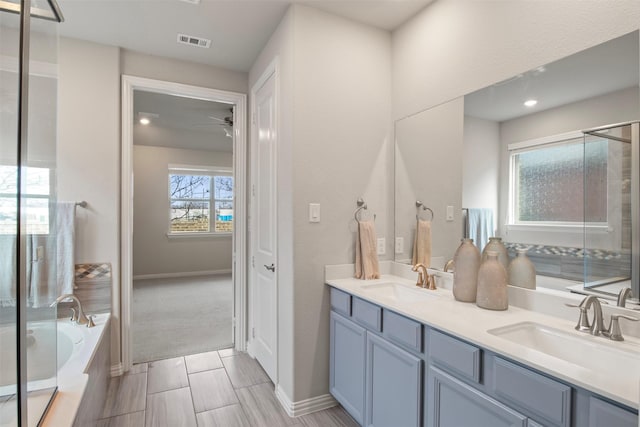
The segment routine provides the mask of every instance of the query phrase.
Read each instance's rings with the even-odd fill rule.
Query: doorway
[[[122,241],[123,245],[122,316],[123,370],[128,370],[132,364],[233,347],[243,351],[244,335],[244,228],[245,95],[123,75],[123,136]]]

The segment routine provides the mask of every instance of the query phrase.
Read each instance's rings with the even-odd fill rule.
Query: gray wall
[[[232,236],[218,236],[175,238],[167,238],[169,213],[168,186],[168,165],[173,164],[199,166],[217,166],[231,168],[233,160],[232,153],[134,145],[134,226],[133,249],[133,277],[143,275],[172,274],[215,271],[231,272],[232,264]]]
[[[392,175],[392,148],[390,118],[390,34],[382,31],[303,6],[295,5],[288,12],[274,36],[251,69],[250,85],[254,84],[274,57],[279,56],[281,70],[279,99],[281,135],[278,150],[278,201],[279,329],[279,385],[291,400],[298,401],[328,393],[329,296],[324,283],[324,264],[353,263],[355,230],[353,214],[358,196],[364,197],[371,211],[377,213],[376,226],[378,236],[387,238],[387,258],[391,257]],[[322,221],[315,224],[308,223],[308,205],[311,201],[322,205]]]
[[[466,208],[492,208],[494,213],[494,225],[497,218],[500,169],[500,128],[497,122],[465,116],[464,121],[464,140],[462,158],[463,177],[462,206]]]
[[[393,33],[393,115],[396,119],[423,110],[482,88],[510,77],[635,30],[640,27],[640,3],[636,0],[604,1],[594,0],[570,0],[550,2],[530,0],[512,1],[478,1],[472,0],[446,1],[432,3]]]
[[[111,297],[113,312],[111,327],[111,358],[113,365],[120,360],[120,316],[119,312],[120,264],[119,235],[120,165],[120,99],[119,52],[117,48],[71,39],[61,38],[59,46],[58,138],[57,160],[58,168],[58,196],[60,200],[85,200],[89,204],[87,208],[76,210],[76,242],[75,251],[76,263],[110,262],[112,266],[113,290]]]

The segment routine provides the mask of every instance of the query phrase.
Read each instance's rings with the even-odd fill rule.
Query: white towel
[[[376,279],[380,277],[379,266],[377,255],[375,227],[374,221],[370,220],[358,222],[358,231],[355,244],[356,248],[356,255],[355,266],[356,272],[355,277],[359,279]]]
[[[16,306],[16,289],[17,277],[15,269],[16,263],[16,236],[13,234],[4,234],[0,236],[0,252],[3,256],[0,256],[0,307],[12,307]]]
[[[73,291],[75,268],[75,255],[74,251],[75,235],[75,202],[58,202],[56,216],[56,247],[57,269],[57,294],[60,295],[74,292]]]
[[[431,221],[419,219],[417,223],[414,241],[412,261],[412,265],[422,264],[426,267],[430,267],[432,249],[431,240]]]
[[[489,208],[468,208],[469,234],[469,238],[473,239],[476,245],[481,252],[486,244],[488,243],[488,238],[495,235],[493,219],[493,210]]]

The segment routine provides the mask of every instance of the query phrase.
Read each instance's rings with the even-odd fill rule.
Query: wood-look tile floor
[[[357,427],[357,423],[340,406],[296,418],[289,417],[276,398],[273,385],[259,364],[247,354],[228,349],[134,365],[132,370],[121,377],[111,379],[102,418],[96,427],[307,427]]]

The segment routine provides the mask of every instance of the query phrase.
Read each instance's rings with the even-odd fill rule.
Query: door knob
[[[273,263],[269,266],[265,264],[264,267],[268,270],[272,272],[275,272],[275,266]]]

